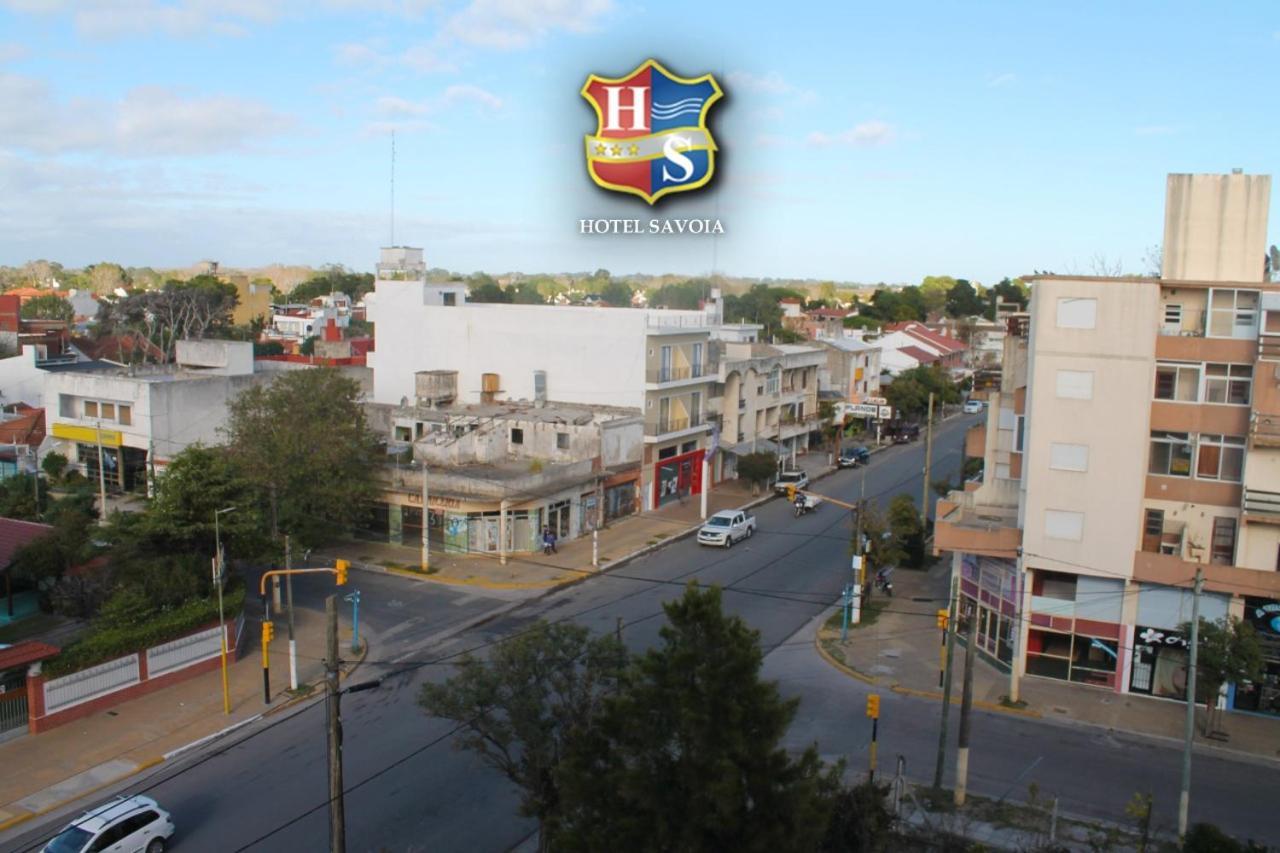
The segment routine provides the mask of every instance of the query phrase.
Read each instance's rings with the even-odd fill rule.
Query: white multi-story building
[[[426,369],[456,371],[458,403],[489,403],[507,400],[542,400],[639,409],[643,415],[642,499],[645,510],[702,491],[702,466],[711,426],[706,413],[716,377],[710,363],[709,340],[719,316],[713,311],[678,311],[618,308],[467,303],[462,283],[434,284],[426,282],[420,249],[384,249],[374,293],[366,297],[368,319],[375,324],[377,344],[368,361],[374,372],[374,402],[398,405],[415,397],[415,374]]]

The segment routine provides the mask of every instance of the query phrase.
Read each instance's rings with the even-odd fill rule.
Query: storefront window
[[[1253,626],[1261,647],[1263,659],[1263,671],[1260,680],[1242,682],[1235,685],[1232,695],[1232,708],[1239,710],[1280,715],[1280,600],[1249,597],[1245,599],[1244,620]]]
[[[1187,638],[1176,632],[1163,629],[1139,626],[1135,629],[1134,650],[1130,682],[1130,691],[1160,697],[1185,699],[1187,684],[1188,644]]]

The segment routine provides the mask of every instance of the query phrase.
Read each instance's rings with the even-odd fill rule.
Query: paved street
[[[825,756],[848,756],[854,769],[864,768],[868,729],[862,710],[868,687],[832,669],[816,655],[812,642],[813,623],[835,600],[848,572],[849,514],[830,505],[798,521],[784,502],[775,500],[757,510],[761,530],[753,539],[728,551],[703,549],[687,539],[596,579],[515,607],[519,596],[487,591],[480,595],[388,575],[353,573],[351,585],[362,590],[361,625],[372,650],[357,680],[382,672],[400,672],[379,690],[344,699],[346,804],[349,850],[506,850],[520,843],[534,827],[516,814],[517,796],[505,781],[470,755],[450,748],[448,724],[424,717],[415,703],[419,683],[449,674],[439,658],[495,641],[539,619],[573,619],[598,631],[612,631],[621,616],[628,644],[637,649],[656,640],[662,606],[689,578],[725,586],[725,605],[757,628],[767,649],[766,673],[803,702],[789,741],[797,747],[816,741]],[[147,792],[173,811],[179,830],[177,850],[318,850],[327,836],[324,709],[318,703],[248,728],[228,741],[133,779],[126,790]],[[1122,820],[1124,805],[1137,790],[1153,790],[1158,822],[1167,825],[1175,813],[1179,748],[1172,742],[1108,734],[1102,730],[979,712],[975,714],[971,789],[981,794],[1022,798],[1032,780],[1070,812]],[[1280,789],[1280,766],[1198,754],[1192,819],[1208,819],[1256,836],[1274,836],[1273,791]],[[935,702],[883,692],[880,752],[886,770],[903,753],[911,779],[931,779],[939,708]],[[838,497],[856,498],[865,479],[866,496],[885,501],[903,490],[920,500],[923,443],[883,452],[867,469],[833,475],[814,487]],[[949,421],[936,436],[933,479],[956,477],[967,418]],[[66,818],[59,814],[30,827],[4,849],[30,849]],[[303,581],[294,589],[304,606],[317,609],[330,584]],[[488,614],[496,616],[441,643],[432,638]]]

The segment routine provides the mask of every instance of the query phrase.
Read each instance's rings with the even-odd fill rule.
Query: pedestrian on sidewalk
[[[557,553],[556,543],[557,539],[556,535],[550,527],[546,527],[543,533],[543,551],[544,555],[548,555]]]

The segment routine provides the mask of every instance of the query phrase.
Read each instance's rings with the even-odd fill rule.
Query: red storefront
[[[702,462],[706,451],[702,448],[694,451],[658,460],[654,465],[654,509],[702,492]]]

